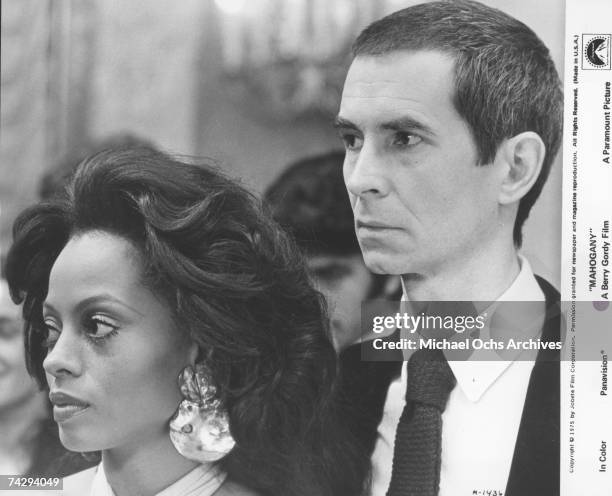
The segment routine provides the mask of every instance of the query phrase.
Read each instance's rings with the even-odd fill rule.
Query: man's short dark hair
[[[274,218],[287,230],[292,233],[300,247],[310,254],[324,254],[349,255],[361,253],[355,232],[353,215],[343,177],[342,169],[344,158],[344,151],[334,151],[299,160],[288,167],[265,192],[265,199],[269,202]]]
[[[561,142],[563,96],[559,77],[547,48],[534,32],[524,24],[499,10],[468,0],[424,3],[403,9],[371,24],[359,36],[353,46],[353,56],[377,56],[399,51],[435,50],[453,55],[455,60],[455,90],[454,103],[458,112],[469,124],[478,148],[480,164],[487,164],[492,161],[501,142],[525,131],[535,131],[545,143],[546,151],[541,172],[531,189],[520,201],[513,234],[515,245],[520,246],[522,242],[522,227],[548,176],[552,162]]]

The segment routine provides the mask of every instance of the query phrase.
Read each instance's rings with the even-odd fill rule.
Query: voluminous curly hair
[[[104,231],[127,238],[139,251],[143,265],[143,283],[167,302],[178,330],[197,342],[229,413],[231,431],[238,444],[221,462],[232,479],[269,495],[358,495],[360,488],[353,487],[366,462],[351,454],[350,441],[342,435],[343,430],[334,420],[332,396],[336,367],[335,353],[328,338],[323,299],[309,282],[304,264],[291,240],[261,209],[258,201],[246,190],[211,167],[184,163],[149,148],[129,148],[103,151],[81,163],[64,195],[26,209],[13,224],[14,241],[7,258],[7,277],[14,300],[24,305],[28,370],[44,385],[46,381],[42,365],[46,352],[42,308],[48,289],[49,275],[54,262],[71,237],[92,230]]]

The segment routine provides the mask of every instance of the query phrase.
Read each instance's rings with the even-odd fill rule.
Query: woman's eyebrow
[[[145,316],[141,312],[117,298],[108,293],[99,293],[101,294],[91,296],[81,301],[77,306],[80,309],[87,306],[91,304],[105,302],[111,302],[122,306],[141,316]]]
[[[43,309],[46,310],[50,311],[50,312],[55,314],[59,314],[59,313],[54,306],[50,303],[46,301],[44,301],[42,305]]]
[[[127,304],[121,300],[115,297],[108,293],[101,293],[99,294],[90,296],[80,301],[76,306],[76,311],[82,311],[86,307],[92,304],[104,302],[111,302],[120,305],[137,314],[144,317],[144,314],[133,307]],[[51,303],[45,301],[42,307],[47,309],[54,313],[58,314],[59,313]]]

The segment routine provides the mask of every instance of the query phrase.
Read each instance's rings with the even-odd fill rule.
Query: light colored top
[[[227,474],[215,466],[200,465],[154,496],[211,496],[219,489],[226,479]],[[65,478],[63,482],[63,496],[116,496],[106,478],[102,464]],[[45,493],[49,495],[50,491]]]
[[[478,351],[479,357],[464,361],[448,361],[457,381],[442,415],[442,441],[440,487],[439,496],[471,496],[475,491],[504,493],[507,483],[530,376],[534,364],[534,360],[508,361],[481,361],[490,351]],[[385,496],[390,481],[396,428],[405,403],[405,393],[407,385],[407,365],[403,364],[401,376],[391,383],[387,395],[382,419],[378,429],[378,437],[372,458],[372,496]],[[519,274],[511,285],[496,301],[546,301],[527,260],[519,256],[521,268]],[[541,324],[530,330],[527,337],[538,337],[541,331]],[[484,328],[480,337],[484,340],[488,339],[488,327]]]

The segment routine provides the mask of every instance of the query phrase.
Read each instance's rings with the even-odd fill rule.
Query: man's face
[[[433,51],[399,51],[381,56],[358,56],[350,67],[345,84],[338,119],[338,128],[346,148],[344,175],[355,217],[357,235],[367,267],[378,273],[396,274],[415,273],[433,276],[476,255],[499,228],[497,195],[500,175],[498,168],[488,165],[479,167],[477,148],[468,125],[453,106],[454,80],[453,60],[449,55]]]
[[[361,333],[361,302],[374,295],[370,295],[374,281],[374,277],[364,264],[361,254],[347,255],[340,255],[323,254],[308,256],[308,265],[318,288],[324,295],[329,307],[330,322],[332,335],[336,349],[342,349],[360,339]]]

